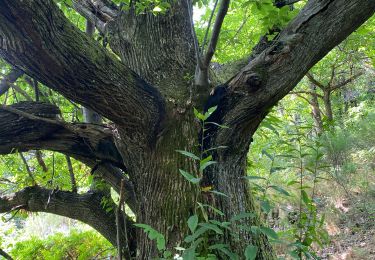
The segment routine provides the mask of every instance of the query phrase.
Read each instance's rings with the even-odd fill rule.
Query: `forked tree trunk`
[[[166,237],[168,250],[178,245],[188,233],[187,220],[195,211],[196,203],[194,196],[200,187],[194,187],[179,174],[179,168],[194,173],[198,168],[197,162],[178,154],[175,150],[198,152],[198,138],[199,126],[193,117],[193,106],[201,110],[210,93],[210,88],[199,88],[193,84],[196,61],[196,54],[191,15],[191,1],[168,1],[171,5],[165,15],[154,15],[150,13],[136,15],[133,9],[121,11],[109,4],[102,10],[99,4],[107,5],[109,1],[96,1],[101,12],[114,8],[104,16],[97,16],[99,12],[81,12],[85,17],[93,20],[98,29],[106,27],[105,33],[112,51],[120,57],[121,61],[92,39],[80,31],[65,17],[52,0],[1,0],[0,5],[0,56],[12,65],[68,98],[103,115],[116,125],[114,132],[121,159],[113,160],[119,152],[99,149],[108,147],[86,137],[81,133],[86,127],[78,130],[72,126],[64,127],[79,137],[77,141],[82,144],[83,154],[92,158],[82,161],[109,163],[126,170],[134,193],[132,204],[138,223],[148,224]],[[256,212],[256,207],[246,180],[246,157],[253,135],[261,121],[272,107],[291,90],[312,66],[374,13],[375,5],[374,0],[310,0],[300,14],[280,33],[273,45],[268,46],[228,82],[227,93],[220,102],[221,108],[220,121],[230,128],[214,130],[210,147],[224,146],[228,148],[213,152],[213,158],[218,163],[206,170],[208,180],[215,190],[224,193],[227,197],[205,193],[201,198],[202,202],[212,205],[224,212],[225,216],[220,220],[227,220],[240,212]],[[247,245],[252,244],[259,247],[257,259],[273,259],[274,255],[266,238],[246,231],[234,229],[231,235],[227,234],[218,242],[229,244],[236,253],[242,255]],[[158,256],[156,243],[148,238],[139,228],[136,235],[137,259],[151,259]],[[92,8],[92,1],[73,0],[76,6]],[[124,176],[113,175],[115,181],[109,183],[115,187]],[[252,226],[261,224],[256,218],[245,224]],[[47,149],[65,151],[58,147],[47,146]],[[57,128],[62,125],[45,122]],[[23,149],[30,148],[26,143]],[[35,146],[42,145],[38,141]]]
[[[176,150],[184,150],[197,153],[198,141],[198,129],[191,110],[186,117],[174,118],[170,121],[167,134],[161,137],[159,142],[140,158],[134,172],[129,169],[129,174],[135,176],[135,193],[139,194],[138,201],[139,206],[137,214],[137,223],[146,223],[164,235],[167,241],[167,248],[172,249],[180,244],[189,233],[187,223],[188,218],[193,215],[198,206],[194,196],[201,187],[190,184],[177,170],[182,169],[191,173],[197,173],[199,167],[197,162],[176,152]],[[226,217],[212,214],[210,218],[222,221],[229,221],[231,217],[242,212],[257,212],[254,200],[251,195],[247,180],[243,178],[246,174],[246,157],[247,151],[243,151],[242,154],[230,152],[223,156],[216,156],[218,163],[210,171],[215,177],[214,189],[224,193],[229,197],[218,196],[208,192],[202,192],[202,196],[198,198],[198,202],[211,205],[224,212]],[[226,235],[216,243],[229,244],[235,253],[243,255],[245,247],[250,244],[258,246],[259,250],[259,259],[274,259],[273,251],[266,238],[262,236],[256,238],[246,231],[234,230],[231,235]],[[151,241],[140,228],[137,234],[138,259],[150,259],[158,255],[155,241]],[[260,225],[260,221],[256,219],[245,224],[249,226]],[[240,233],[234,236],[235,231]]]

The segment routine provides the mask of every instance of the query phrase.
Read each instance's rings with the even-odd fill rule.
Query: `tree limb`
[[[59,215],[78,220],[89,225],[95,229],[100,233],[114,245],[116,245],[116,230],[115,213],[114,209],[108,211],[101,205],[102,197],[100,194],[90,193],[80,194],[64,191],[47,189],[37,186],[33,186],[31,187],[27,187],[11,195],[0,197],[0,213],[10,212],[16,209],[23,209],[32,212],[45,212]],[[130,242],[129,248],[134,249],[135,230],[134,229],[131,220],[127,218]]]
[[[61,112],[53,105],[44,103],[28,102],[23,102],[10,106],[20,111],[28,111],[29,115],[37,115],[45,117],[46,120],[35,120],[29,117],[24,117],[0,108],[0,141],[0,154],[7,154],[19,151],[38,150],[42,149],[56,151],[72,157],[86,164],[90,167],[97,168],[96,173],[107,182],[118,192],[120,191],[120,182],[125,177],[123,172],[116,167],[124,169],[124,164],[120,155],[114,143],[111,130],[103,126],[87,124],[69,124],[61,121],[57,122],[55,118]],[[136,199],[132,185],[127,180],[125,187],[126,192],[125,197],[130,209],[135,210],[136,206]]]
[[[323,96],[319,94],[309,91],[292,91],[288,93],[291,94],[305,94],[309,95],[316,96],[323,99]]]
[[[27,74],[72,100],[96,111],[118,124],[131,127],[133,131],[140,131],[145,141],[155,134],[155,128],[161,120],[164,109],[164,101],[159,92],[123,64],[95,41],[83,33],[69,21],[64,16],[52,0],[30,1],[25,2],[21,0],[5,0],[0,2],[0,35],[3,39],[0,46],[0,56],[15,67],[22,68]]]
[[[30,178],[31,179],[34,186],[37,185],[37,184],[30,168],[25,157],[24,156],[22,152],[19,153],[19,154],[26,168],[28,174]]]
[[[4,257],[5,259],[9,260],[13,260],[13,259],[10,255],[0,248],[0,255]]]
[[[343,40],[352,32],[373,15],[375,8],[375,2],[371,0],[310,0],[295,18],[280,33],[277,39],[238,73],[228,84],[228,92],[223,102],[225,107],[221,123],[230,128],[220,130],[215,145],[225,145],[234,148],[243,143],[243,149],[249,145],[248,141],[244,143],[240,133],[250,137],[257,128],[258,124],[268,112],[271,107],[292,90],[309,69],[333,48]]]
[[[317,80],[315,78],[309,71],[306,75],[310,82],[318,87],[323,91],[325,91],[327,87],[323,84]]]
[[[74,0],[72,1],[74,9],[93,24],[102,34],[106,34],[106,23],[112,20],[117,16],[119,11],[115,5],[110,5],[108,2],[99,0],[95,1],[89,0]]]
[[[330,92],[334,91],[335,90],[343,87],[356,79],[362,75],[363,75],[363,72],[360,72],[356,74],[347,79],[342,82],[332,86],[329,88]]]
[[[217,14],[216,19],[214,24],[210,41],[207,47],[207,51],[200,62],[198,75],[196,75],[196,85],[201,86],[208,86],[209,84],[208,73],[209,65],[213,56],[215,52],[219,37],[221,29],[223,22],[228,10],[229,6],[230,0],[221,0],[220,6]]]
[[[72,188],[72,192],[77,193],[77,185],[73,169],[72,163],[70,157],[66,155],[66,160],[69,172]]]

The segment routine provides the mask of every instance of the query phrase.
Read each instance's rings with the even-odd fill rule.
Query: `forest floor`
[[[325,246],[324,249],[319,252],[320,259],[339,260],[371,260],[375,259],[375,194],[363,196],[363,195],[357,194],[349,199],[345,199],[336,201],[334,207],[335,209],[333,214],[337,217],[327,221],[327,230],[331,237],[331,241],[329,245]]]

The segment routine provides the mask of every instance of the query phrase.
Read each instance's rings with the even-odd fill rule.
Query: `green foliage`
[[[82,232],[72,231],[67,237],[60,233],[50,236],[44,240],[33,236],[31,239],[16,243],[11,253],[14,258],[22,260],[23,259],[65,259],[69,258],[78,259],[86,259],[116,256],[116,251],[108,241],[94,231],[90,231]]]
[[[160,251],[164,251],[166,248],[166,242],[164,236],[156,230],[151,227],[151,226],[144,224],[133,224],[136,226],[143,229],[145,233],[146,232],[147,233],[150,240],[156,240],[158,250]]]

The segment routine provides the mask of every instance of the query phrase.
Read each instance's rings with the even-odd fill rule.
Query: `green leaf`
[[[208,192],[221,196],[223,196],[229,198],[229,196],[224,193],[214,190]]]
[[[245,250],[245,256],[246,260],[253,260],[255,259],[257,254],[258,248],[257,246],[249,245],[248,245]]]
[[[216,225],[209,223],[200,223],[199,225],[206,228],[214,231],[218,234],[219,234],[223,235],[223,231]]]
[[[200,158],[194,154],[190,152],[182,150],[177,150],[175,151],[183,155],[193,159],[196,160],[200,160]]]
[[[180,174],[186,179],[190,182],[194,184],[198,184],[200,182],[201,178],[197,178],[189,173],[181,169],[179,169]]]
[[[290,186],[295,184],[299,184],[301,182],[294,180],[290,181],[287,183],[287,186]]]
[[[135,224],[134,225],[134,226],[139,227],[143,229],[144,229],[145,232],[147,232],[152,229],[152,227],[146,224],[137,223]]]
[[[203,170],[205,169],[209,166],[218,163],[215,161],[208,161],[202,164],[201,165],[199,171],[201,172],[205,171]]]
[[[260,227],[260,231],[264,234],[274,239],[278,239],[278,235],[277,234],[273,229],[266,227]]]
[[[211,114],[215,112],[217,108],[217,106],[215,106],[208,109],[208,110],[204,115],[204,121],[208,119],[211,115]]]
[[[193,234],[186,237],[185,237],[184,241],[187,243],[193,242],[195,240],[201,235],[207,231],[210,230],[205,227],[201,227],[197,229]]]
[[[280,187],[275,185],[270,185],[269,187],[275,190],[284,195],[289,196],[291,195],[287,192],[287,191]]]
[[[225,149],[229,147],[227,146],[216,146],[218,147],[213,147],[205,150],[202,152],[207,153],[209,151],[221,149]]]
[[[190,249],[186,249],[183,254],[183,256],[182,254],[184,260],[194,260],[196,259],[195,254],[195,248],[188,248]]]
[[[188,220],[188,226],[192,233],[194,233],[194,232],[196,229],[198,225],[198,216],[196,215],[191,216]]]
[[[200,165],[202,165],[206,163],[207,162],[212,161],[212,157],[213,159],[212,155],[210,155],[200,161]]]
[[[268,200],[263,200],[260,202],[261,208],[263,211],[263,212],[268,213],[270,212],[272,208]]]
[[[216,208],[212,206],[207,204],[203,204],[199,202],[197,202],[202,211],[203,214],[206,214],[204,210],[204,207],[207,207],[213,210],[213,211],[221,216],[224,216],[225,214],[223,212]],[[206,221],[208,221],[207,218]]]
[[[310,200],[308,195],[305,190],[301,190],[301,194],[302,200],[306,205],[309,205],[311,201]]]
[[[163,256],[164,258],[169,259],[172,257],[172,252],[168,250],[166,250],[165,252],[164,250]]]
[[[229,129],[229,127],[228,126],[219,124],[215,122],[205,122],[205,125],[210,124],[211,124],[223,129]]]
[[[232,252],[226,248],[218,248],[218,250],[219,250],[225,254],[230,258],[227,259],[235,260],[239,259],[239,256],[236,254]]]
[[[157,247],[159,251],[165,250],[166,247],[165,246],[166,242],[165,244],[165,240],[164,236],[158,236],[157,239]]]
[[[272,162],[274,159],[275,158],[264,149],[262,149],[262,154],[266,155]]]
[[[258,176],[253,175],[242,177],[249,180],[258,180],[263,179],[261,180],[266,180],[266,178]]]
[[[194,114],[197,119],[204,121],[205,120],[205,116],[198,111],[198,110],[194,108]]]

